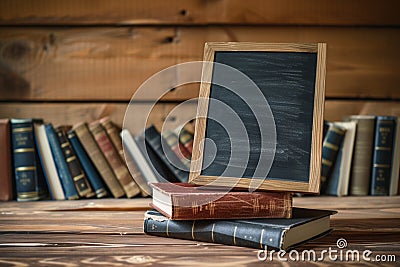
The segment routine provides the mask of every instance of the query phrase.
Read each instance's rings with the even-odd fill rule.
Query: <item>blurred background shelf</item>
[[[122,124],[125,109],[132,95],[142,83],[152,75],[165,68],[178,63],[202,59],[204,43],[208,41],[306,42],[327,42],[326,121],[339,120],[349,114],[400,115],[400,54],[397,47],[400,42],[400,17],[395,13],[400,7],[398,1],[365,1],[361,4],[357,1],[298,1],[294,3],[287,1],[150,1],[88,1],[54,1],[42,0],[33,2],[27,1],[1,1],[0,9],[0,117],[41,117],[54,123],[73,124],[83,121],[92,121],[107,115],[118,124]],[[199,84],[180,87],[166,94],[157,106],[149,121],[160,127],[172,108],[185,100],[197,97]],[[130,131],[138,135],[137,123],[145,121],[140,106],[157,99],[160,93],[156,90],[138,99],[137,121],[133,122]],[[185,104],[183,116],[168,117],[177,126],[196,113],[196,104]]]

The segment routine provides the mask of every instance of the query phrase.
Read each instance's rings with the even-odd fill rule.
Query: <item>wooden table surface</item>
[[[150,199],[118,199],[63,201],[46,201],[21,203],[13,202],[0,203],[0,266],[161,266],[268,266],[280,266],[305,265],[302,261],[283,262],[277,259],[276,253],[272,262],[268,260],[260,261],[257,256],[258,251],[254,249],[156,237],[145,235],[142,228],[144,211],[148,209]],[[301,246],[296,250],[300,253],[305,250],[315,250],[318,257],[323,249],[335,249],[339,251],[336,243],[339,238],[344,238],[347,242],[347,248],[342,249],[344,254],[349,250],[359,250],[360,260],[351,262],[330,260],[326,252],[322,261],[313,262],[314,265],[362,265],[372,266],[378,263],[365,261],[362,257],[362,253],[367,250],[371,251],[368,258],[375,260],[377,255],[381,259],[393,260],[393,254],[397,261],[386,262],[381,265],[388,266],[400,265],[400,196],[394,197],[303,197],[294,199],[294,206],[337,210],[338,214],[332,216],[331,224],[334,229],[329,235]],[[289,260],[289,254],[283,257]]]

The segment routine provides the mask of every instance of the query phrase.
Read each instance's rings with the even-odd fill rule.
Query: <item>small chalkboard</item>
[[[190,178],[193,184],[231,187],[246,189],[319,193],[324,100],[325,88],[326,44],[279,44],[257,43],[229,43],[209,43],[205,45],[203,70],[198,105]]]

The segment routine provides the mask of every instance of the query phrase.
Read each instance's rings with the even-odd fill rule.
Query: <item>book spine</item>
[[[89,183],[81,165],[76,156],[76,154],[66,136],[62,128],[58,127],[55,131],[63,153],[69,171],[74,183],[76,189],[80,197],[84,197],[89,198],[95,195]]]
[[[92,160],[95,166],[108,187],[115,198],[123,197],[125,194],[122,188],[114,174],[111,169],[103,154],[99,148],[94,138],[91,134],[86,124],[78,124],[74,129],[77,136],[89,156]]]
[[[170,148],[169,146],[159,133],[154,126],[150,126],[152,127],[147,128],[145,132],[145,136],[146,142],[150,145],[157,155],[175,176],[175,180],[181,182],[188,182],[188,172],[183,171],[185,167],[180,160]]]
[[[291,218],[292,204],[292,197],[291,193],[265,193],[253,192],[252,194],[246,193],[240,195],[236,193],[232,194],[226,194],[221,197],[216,197],[215,195],[203,196],[196,201],[196,198],[180,194],[176,195],[172,195],[172,219],[177,220],[182,220],[186,219],[194,220],[224,218],[236,219],[247,218]]]
[[[163,137],[166,141],[168,145],[175,154],[185,166],[189,169],[190,169],[190,160],[191,156],[189,152],[179,141],[179,139],[177,135],[171,131],[167,131]]]
[[[121,136],[117,127],[110,121],[108,117],[107,117],[100,120],[100,122],[110,138],[114,146],[117,150],[125,166],[128,167],[131,176],[138,186],[140,190],[142,197],[148,196],[147,189],[149,189],[146,182],[135,161],[131,159],[130,161],[125,157],[123,149],[122,140]]]
[[[399,175],[400,167],[399,169],[400,161],[400,125],[397,117],[395,117],[395,124],[396,124],[394,132],[394,142],[393,140],[394,148],[392,157],[392,169],[390,181],[390,195],[396,195],[398,194],[400,185],[399,180]]]
[[[141,189],[143,195],[147,196],[151,194],[151,189],[148,183],[154,183],[159,181],[156,175],[153,171],[153,169],[150,165],[145,156],[141,151],[137,142],[133,138],[130,133],[127,129],[123,129],[121,133],[122,139],[123,144],[127,152],[127,164],[132,174],[133,168],[137,167],[142,175],[137,177],[143,177],[143,180],[136,180]]]
[[[80,162],[83,169],[86,174],[89,181],[92,186],[93,190],[95,193],[97,198],[101,198],[107,196],[108,194],[95,167],[94,166],[83,147],[79,141],[74,130],[72,130],[67,133],[67,136]]]
[[[47,136],[51,151],[55,162],[59,177],[61,181],[66,199],[70,200],[75,199],[79,199],[78,193],[74,185],[73,179],[70,173],[62,151],[61,146],[59,142],[56,134],[52,125],[48,123],[45,127]]]
[[[111,168],[115,176],[120,183],[128,198],[134,197],[140,193],[140,189],[131,177],[127,168],[122,161],[107,134],[99,122],[95,122],[90,125],[90,129],[100,149],[103,153]]]
[[[374,130],[375,118],[357,118],[355,119],[351,119],[357,122],[355,145],[353,156],[353,160],[351,172],[350,195],[368,195],[369,191],[371,172],[372,155],[373,147]]]
[[[45,125],[41,124],[35,124],[34,127],[37,146],[40,161],[43,168],[45,178],[47,182],[48,188],[51,194],[52,199],[59,200],[65,200],[65,197],[54,160],[52,154],[46,133]]]
[[[336,160],[338,152],[344,137],[346,130],[333,124],[330,124],[328,131],[325,137],[323,142],[322,157],[321,180],[321,186],[320,193],[326,193],[327,184],[330,177],[331,172]]]
[[[184,146],[189,153],[191,155],[192,155],[193,143],[193,138],[194,138],[192,134],[183,127],[179,133],[178,134],[179,139],[180,143]]]
[[[17,201],[23,201],[38,200],[43,198],[47,195],[47,190],[45,187],[45,182],[41,170],[41,166],[38,160],[38,156],[36,148],[34,135],[33,120],[13,120],[12,118],[11,123],[13,156],[14,168],[13,167],[14,172],[17,196]]]
[[[125,162],[123,148],[122,144],[122,140],[118,132],[118,130],[116,126],[112,123],[108,117],[104,117],[106,118],[103,118],[99,121],[102,126],[105,130],[115,148],[118,152],[119,155],[123,162],[124,160]]]
[[[144,133],[134,137],[134,141],[136,145],[144,159],[148,167],[142,171],[149,183],[160,182],[167,182],[167,181],[171,182],[176,178],[171,172],[165,165],[157,155],[155,151],[151,147],[148,142],[145,141]],[[148,177],[146,173],[149,168],[153,175]],[[142,169],[140,165],[142,163],[138,163],[139,167]],[[156,181],[153,181],[155,177]]]
[[[338,153],[336,161],[329,179],[327,182],[325,193],[329,195],[339,196],[340,195],[339,188],[339,182],[341,169],[342,159],[343,150],[341,145]]]
[[[108,117],[101,119],[100,122],[110,138],[115,148],[118,152],[124,165],[128,168],[133,179],[139,187],[141,194],[143,197],[148,196],[147,192],[144,190],[143,183],[145,180],[136,163],[132,160],[130,161],[128,166],[128,164],[127,159],[125,159],[122,142],[122,139],[118,129],[109,119]]]
[[[392,165],[393,143],[393,136],[395,128],[395,120],[394,118],[378,116],[376,119],[375,130],[374,147],[372,165],[371,178],[371,182],[370,195],[389,195],[390,183],[391,169]]]
[[[244,224],[231,220],[199,220],[187,221],[165,220],[146,217],[144,223],[144,232],[150,235],[165,237],[182,239],[236,246],[247,247],[258,249],[263,249],[267,246],[277,248],[282,248],[281,242],[284,230],[276,227],[269,227],[252,224]]]
[[[11,144],[10,123],[9,119],[0,119],[0,151],[2,151],[0,154],[0,201],[8,201],[14,199],[13,179],[12,178]]]

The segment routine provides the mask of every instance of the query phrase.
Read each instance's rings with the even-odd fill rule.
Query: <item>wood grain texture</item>
[[[400,106],[399,102],[393,101],[361,101],[353,100],[343,101],[335,100],[326,101],[325,108],[325,119],[329,121],[341,121],[345,117],[351,114],[360,115],[368,115],[395,116],[400,117]]]
[[[294,43],[268,43],[246,42],[211,42],[206,44],[206,48],[212,51],[207,53],[218,51],[254,51],[254,52],[258,51],[281,52],[298,52],[313,53],[317,52],[319,47],[318,44]],[[205,62],[209,58],[206,55]]]
[[[205,27],[120,27],[36,28],[6,27],[0,30],[0,98],[6,100],[108,100],[120,100],[127,101],[144,81],[159,71],[177,63],[202,59],[204,43],[210,41],[283,42],[310,43],[327,42],[327,64],[326,97],[357,97],[400,98],[400,77],[395,70],[400,69],[400,55],[396,46],[400,41],[400,32],[399,28],[307,27],[278,27],[212,26]],[[183,86],[167,94],[163,99],[174,100],[183,100],[198,96],[199,84],[192,86]],[[149,100],[159,98],[161,89],[147,92],[144,97]],[[175,80],[166,77],[160,88],[169,88]],[[176,80],[182,75],[177,73]]]
[[[0,117],[21,118],[31,118],[32,116],[42,118],[46,121],[51,122],[55,125],[74,125],[83,122],[92,122],[108,115],[111,120],[121,127],[128,104],[112,103],[0,103]],[[133,134],[139,134],[145,125],[154,124],[159,130],[162,126],[172,130],[195,117],[196,103],[189,103],[182,105],[179,109],[174,111],[177,104],[157,104],[151,112],[148,118],[145,112],[148,107],[146,103],[137,103],[128,111],[135,113],[129,116],[130,120],[126,122],[125,126]]]
[[[309,187],[308,192],[320,193],[321,162],[322,146],[316,145],[314,144],[320,144],[322,141],[323,123],[324,113],[325,91],[326,69],[326,43],[318,43],[317,54],[317,60],[315,90],[314,102],[312,135],[310,164]]]
[[[206,131],[207,115],[209,107],[209,103],[210,89],[212,79],[213,67],[215,52],[210,46],[209,48],[209,43],[205,43],[204,47],[204,51],[203,60],[205,63],[202,67],[200,90],[199,93],[197,109],[195,124],[195,130],[193,142],[193,148],[190,169],[189,177],[189,181],[192,181],[200,175],[202,169],[204,148],[205,142],[201,141],[205,138]]]
[[[95,265],[114,266],[136,265],[157,266],[265,266],[266,264],[274,266],[287,266],[286,262],[279,261],[275,253],[273,262],[257,260],[257,250],[253,249],[158,237],[144,235],[142,230],[144,211],[151,199],[102,199],[71,201],[47,201],[20,203],[14,202],[5,202],[0,204],[0,264],[7,266],[49,266],[53,265],[76,266],[91,266]],[[344,237],[347,241],[349,250],[371,250],[374,255],[395,255],[398,262],[400,255],[400,212],[399,208],[400,196],[393,197],[310,197],[294,198],[294,205],[301,207],[331,209],[338,210],[338,214],[332,216],[331,224],[334,228],[333,232],[324,237],[305,244],[296,249],[300,252],[312,249],[320,255],[321,251],[330,247],[335,249],[337,240]],[[327,254],[323,260],[312,264],[318,266],[328,266],[337,265],[338,261],[330,261]],[[361,261],[352,263],[347,262],[341,265],[371,266],[372,262]],[[290,262],[290,266],[304,266],[304,262]],[[396,266],[397,262],[386,262],[384,266]]]
[[[43,0],[33,2],[21,0],[8,0],[0,2],[0,24],[5,25],[74,25],[113,24],[126,25],[149,24],[155,25],[166,24],[181,24],[188,25],[211,24],[295,25],[400,25],[400,20],[396,12],[399,8],[398,2],[394,0],[386,0],[381,3],[369,0],[361,2],[354,0],[348,1],[342,0],[333,2],[326,0],[314,0],[308,1],[304,0],[293,2],[289,0],[260,1],[254,0],[245,1],[237,0],[224,0],[218,1],[206,0],[184,1],[175,0],[166,2],[159,0],[149,2],[143,1],[127,1],[121,0],[113,1],[101,0],[94,3],[90,0],[75,0],[62,2]]]
[[[215,176],[205,175],[202,174],[192,179],[192,183],[200,185],[207,185],[228,187],[233,188],[233,187],[242,188],[250,188],[254,187],[255,182],[257,185],[257,190],[278,191],[305,192],[309,192],[309,183],[304,182],[282,181],[270,180],[259,185],[250,178],[245,178],[229,177],[225,176],[221,179],[219,179],[219,176]]]

